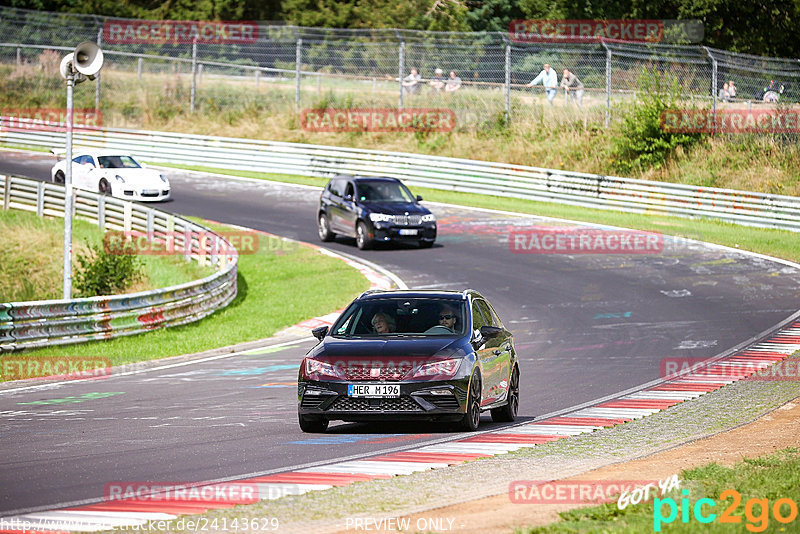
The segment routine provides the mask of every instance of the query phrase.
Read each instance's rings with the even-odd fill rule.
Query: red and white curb
[[[250,484],[258,486],[258,499],[268,500],[375,479],[381,479],[444,467],[539,445],[642,418],[748,377],[785,359],[800,350],[800,319],[795,321],[766,339],[704,366],[702,376],[681,376],[664,381],[648,388],[566,414],[443,443],[361,459],[239,480],[234,484]],[[81,531],[98,531],[121,527],[132,528],[145,525],[149,522],[174,520],[183,515],[201,514],[213,509],[232,508],[235,503],[201,502],[165,498],[146,501],[111,501],[65,509],[0,518],[0,532],[23,532],[22,525],[27,525],[26,532]]]

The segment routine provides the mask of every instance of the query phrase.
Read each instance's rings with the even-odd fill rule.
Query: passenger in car
[[[374,315],[371,321],[371,323],[376,333],[381,334],[386,334],[394,332],[396,328],[396,324],[394,318],[390,315],[380,312]]]

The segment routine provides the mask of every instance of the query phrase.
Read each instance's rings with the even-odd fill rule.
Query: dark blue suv
[[[330,181],[323,190],[317,215],[318,231],[320,239],[325,242],[330,241],[338,234],[355,238],[359,249],[366,249],[376,242],[413,242],[424,248],[431,247],[436,239],[437,228],[435,216],[426,208],[420,205],[421,196],[414,197],[402,182],[394,178],[338,176]]]

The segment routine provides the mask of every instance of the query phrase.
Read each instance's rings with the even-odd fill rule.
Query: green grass
[[[789,448],[770,455],[745,460],[729,468],[714,463],[682,472],[679,477],[681,481],[681,492],[675,490],[662,498],[666,502],[658,503],[661,518],[670,516],[669,498],[676,502],[677,517],[669,524],[659,524],[661,532],[697,533],[702,532],[796,532],[800,523],[796,518],[786,525],[776,520],[773,508],[778,499],[790,499],[797,506],[800,501],[800,449]],[[560,514],[562,521],[543,527],[517,529],[518,534],[601,533],[637,534],[654,531],[656,502],[652,500],[619,510],[616,501],[594,507],[571,510]],[[693,512],[695,503],[703,497],[716,501],[716,506],[702,505],[702,513],[707,516],[712,513],[717,515],[710,524],[702,524],[695,519]],[[720,516],[730,507],[730,517],[740,519],[740,524],[720,523]],[[738,506],[734,507],[734,496],[723,495],[724,490],[733,490],[741,496]],[[687,522],[683,522],[683,498],[688,499],[689,510]],[[784,504],[778,509],[783,517],[790,516],[790,505]],[[750,499],[767,499],[768,509],[764,510]],[[688,490],[688,495],[683,495],[682,490]]]
[[[37,356],[108,356],[114,365],[192,353],[248,341],[266,338],[278,331],[308,318],[329,313],[344,306],[358,294],[368,288],[369,284],[360,273],[339,260],[321,254],[314,249],[293,243],[286,243],[267,236],[260,236],[259,247],[255,254],[239,255],[238,295],[227,307],[200,321],[187,325],[159,330],[144,334],[85,344],[41,349],[24,353]],[[221,230],[225,227],[206,223],[210,227]]]
[[[412,187],[413,193],[422,195],[425,200],[559,218],[651,231],[733,247],[800,262],[800,249],[797,245],[797,234],[789,231],[750,227],[706,219],[694,219],[657,215],[646,215],[607,210],[599,210],[565,205],[486,195],[445,191],[418,187]],[[322,178],[232,170],[195,166],[167,165],[170,167],[282,182],[323,187],[328,179]]]
[[[18,210],[0,210],[0,248],[3,252],[3,258],[0,264],[0,302],[16,302],[32,300],[62,299],[63,275],[62,268],[64,224],[62,219],[37,217],[34,213]],[[209,268],[186,262],[181,258],[162,256],[141,256],[139,258],[144,279],[123,292],[140,291],[180,284],[204,277],[214,272]],[[75,219],[73,226],[73,273],[77,272],[78,266],[76,259],[79,254],[87,252],[87,243],[97,244],[102,242],[102,233],[97,226],[86,221]],[[89,295],[79,295],[74,291],[76,297]]]

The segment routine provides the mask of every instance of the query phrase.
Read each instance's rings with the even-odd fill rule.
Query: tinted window
[[[359,180],[357,185],[358,191],[358,199],[363,202],[400,202],[404,203],[415,202],[415,199],[410,192],[402,183],[393,181],[379,180],[372,181],[368,180]]]
[[[464,302],[460,300],[432,298],[384,298],[379,299],[366,299],[355,303],[336,321],[331,330],[335,337],[368,337],[384,335],[444,336],[449,335],[463,335],[465,311]],[[388,334],[379,334],[374,327],[375,316],[380,314],[390,327]],[[440,324],[440,313],[447,316],[455,315],[456,319],[452,331]]]
[[[354,196],[354,187],[352,183],[353,182],[348,182],[345,188],[344,197],[348,196],[349,195],[352,199]]]
[[[98,160],[101,168],[140,168],[140,165],[131,156],[125,155],[121,155],[117,156],[99,156]]]
[[[475,300],[472,305],[473,325],[473,330],[476,331],[480,330],[481,327],[487,325],[487,323],[480,308],[479,303],[483,301]]]
[[[331,193],[332,194],[339,197],[343,196],[343,192],[344,186],[345,181],[341,179],[333,179],[329,184],[328,188]]]

